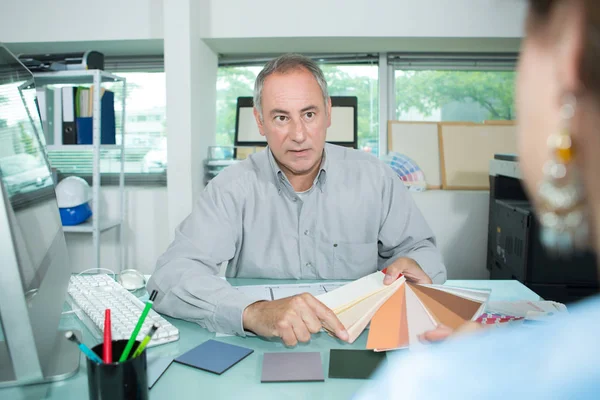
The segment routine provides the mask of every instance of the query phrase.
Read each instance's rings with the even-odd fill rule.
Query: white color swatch
[[[409,345],[412,351],[425,346],[425,344],[421,343],[418,336],[428,331],[435,329],[436,325],[433,319],[429,314],[409,285],[406,285],[405,296],[406,294],[406,303],[408,327],[409,339]]]

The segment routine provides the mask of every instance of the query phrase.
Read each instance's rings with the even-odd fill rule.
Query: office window
[[[104,87],[115,92],[115,108],[117,131],[117,144],[121,144],[122,106],[122,99],[125,94],[125,111],[126,115],[124,139],[125,143],[124,161],[125,179],[126,184],[166,184],[167,153],[166,118],[166,85],[164,72],[129,72],[109,71],[127,78],[127,90],[124,95],[121,83],[107,84]],[[63,175],[91,176],[93,169],[93,156],[92,151],[53,151],[49,153],[51,164]],[[118,184],[118,175],[120,171],[119,150],[102,150],[100,167],[103,174],[103,184]]]
[[[216,144],[220,146],[233,146],[234,140],[236,117],[236,110],[237,98],[241,96],[252,96],[255,80],[263,66],[222,66],[218,68],[217,85],[217,95]]]
[[[512,54],[504,55],[412,55],[391,55],[389,62],[394,67],[395,105],[397,120],[430,121],[461,121],[482,122],[486,120],[515,120],[514,98],[515,90],[515,72],[516,56]]]
[[[378,150],[379,108],[378,85],[378,67],[376,59],[369,59],[357,62],[355,57],[350,62],[342,59],[328,60],[324,58],[315,57],[320,63],[328,83],[329,94],[333,96],[357,96],[358,102],[358,140],[359,148],[376,154]],[[253,96],[254,82],[264,63],[258,66],[223,65],[219,67],[217,83],[217,121],[216,144],[224,146],[232,146],[234,140],[237,96]]]

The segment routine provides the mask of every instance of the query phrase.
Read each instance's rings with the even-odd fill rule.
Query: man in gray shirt
[[[308,293],[274,301],[262,301],[239,292],[218,276],[220,264],[228,260],[226,277],[281,279],[356,279],[387,267],[385,283],[389,284],[402,273],[407,279],[421,283],[444,283],[446,271],[431,231],[400,179],[387,165],[367,153],[324,143],[331,120],[331,103],[322,71],[311,59],[298,55],[285,55],[269,62],[257,78],[255,85],[254,112],[260,133],[267,138],[268,148],[223,171],[208,184],[188,217],[177,227],[175,240],[160,258],[148,286],[149,291],[156,289],[159,294],[154,304],[156,310],[171,316],[193,321],[212,331],[242,335],[248,331],[264,337],[280,337],[287,346],[307,341],[324,326],[345,341],[348,334],[333,312]]]

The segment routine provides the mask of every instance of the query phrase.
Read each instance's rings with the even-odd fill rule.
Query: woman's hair
[[[530,6],[530,16],[527,24],[528,34],[537,35],[544,35],[552,42],[556,42],[557,37],[561,31],[563,20],[559,18],[555,18],[554,12],[561,13],[565,10],[557,10],[562,6],[579,2],[583,10],[585,18],[585,31],[583,39],[583,50],[579,73],[581,81],[585,88],[597,97],[600,97],[600,0],[529,0]]]
[[[553,5],[554,5],[559,1],[555,0],[529,0],[531,10],[537,18],[547,18]]]

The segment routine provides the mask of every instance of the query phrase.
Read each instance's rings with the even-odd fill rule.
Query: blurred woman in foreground
[[[530,0],[525,37],[522,46],[518,69],[517,94],[520,163],[529,195],[535,205],[543,230],[542,242],[553,251],[562,254],[589,247],[598,254],[600,246],[600,2],[596,0]],[[571,314],[541,327],[491,330],[468,337],[457,338],[419,353],[392,357],[387,367],[378,373],[377,378],[358,395],[358,399],[462,399],[466,398],[539,399],[600,399],[600,295],[569,309]]]

